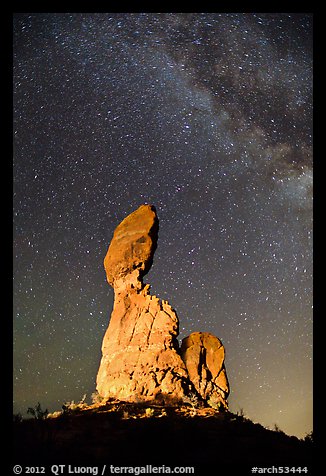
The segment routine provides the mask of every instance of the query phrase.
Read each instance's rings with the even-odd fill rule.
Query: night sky
[[[159,241],[152,268],[144,280],[151,284],[151,293],[168,300],[180,318],[180,339],[194,331],[208,331],[218,336],[226,347],[226,366],[231,388],[230,411],[241,411],[256,422],[301,437],[312,430],[312,15],[295,13],[15,13],[13,47],[14,156],[13,160],[14,280],[14,411],[26,415],[27,408],[41,402],[42,409],[59,410],[64,402],[79,399],[95,391],[95,381],[101,355],[101,345],[113,305],[113,290],[106,282],[103,261],[114,230],[121,220],[145,202],[155,205],[160,222]]]

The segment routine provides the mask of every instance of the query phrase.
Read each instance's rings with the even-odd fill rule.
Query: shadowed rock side
[[[181,356],[186,366],[189,377],[195,388],[204,401],[214,407],[218,407],[221,403],[227,409],[227,399],[229,392],[229,386],[224,363],[225,353],[224,347],[219,339],[210,333],[199,332],[195,332],[183,339],[181,347]]]
[[[115,296],[113,309],[109,325],[104,337],[102,347],[102,357],[97,377],[97,388],[99,395],[107,399],[112,398],[128,402],[149,401],[162,397],[174,400],[183,400],[187,395],[192,395],[218,408],[220,403],[227,409],[226,400],[229,390],[224,364],[224,348],[218,338],[206,333],[193,333],[183,341],[181,356],[177,338],[179,331],[178,317],[167,301],[161,301],[155,296],[149,294],[149,285],[143,285],[142,278],[150,269],[157,244],[158,230],[158,220],[155,208],[150,205],[142,205],[119,224],[115,231],[104,261],[104,265],[108,282],[114,289]]]

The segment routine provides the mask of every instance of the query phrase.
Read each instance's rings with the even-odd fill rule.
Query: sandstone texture
[[[229,392],[229,386],[224,363],[225,353],[224,347],[219,339],[210,333],[202,332],[195,332],[183,339],[181,347],[181,356],[186,366],[189,377],[196,390],[203,400],[212,406],[217,406],[220,404],[227,409],[227,399]]]
[[[134,402],[160,400],[164,402],[181,402],[193,397],[191,401],[204,402],[216,408],[221,405],[227,408],[227,399],[229,388],[224,365],[224,348],[219,339],[208,333],[194,333],[183,340],[181,350],[178,343],[179,323],[177,315],[167,301],[161,300],[149,293],[150,285],[144,285],[142,278],[150,269],[157,244],[158,234],[158,220],[154,206],[142,205],[122,221],[115,230],[104,261],[104,265],[108,282],[114,289],[114,304],[108,328],[104,336],[102,347],[102,356],[97,376],[97,388],[99,395],[106,399],[116,399],[127,402]]]

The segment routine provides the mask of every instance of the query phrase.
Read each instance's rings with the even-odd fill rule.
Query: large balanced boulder
[[[104,265],[108,282],[111,286],[116,287],[116,282],[120,279],[125,280],[128,275],[132,273],[135,276],[140,277],[147,273],[151,267],[154,253],[157,245],[158,231],[158,220],[155,207],[148,205],[142,205],[135,211],[126,217],[117,227],[114,232],[113,237],[104,260]],[[138,284],[142,284],[139,279]]]
[[[229,385],[224,364],[225,354],[224,346],[218,338],[211,334],[206,332],[195,332],[183,339],[181,347],[181,355],[186,367],[190,379],[201,398],[213,407],[218,407],[221,405],[227,409],[227,399],[229,392]]]
[[[134,402],[152,400],[158,397],[180,401],[191,387],[185,365],[179,354],[179,345],[177,339],[179,328],[178,318],[175,312],[167,302],[149,294],[149,285],[143,286],[142,277],[150,268],[157,241],[158,220],[154,206],[143,205],[122,221],[115,231],[104,262],[108,282],[114,287],[115,295],[114,306],[109,325],[104,337],[102,347],[102,357],[97,377],[97,390],[102,397]]]

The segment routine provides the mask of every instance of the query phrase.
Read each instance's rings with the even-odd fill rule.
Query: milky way
[[[226,366],[231,386],[230,409],[235,412],[242,409],[248,417],[271,428],[276,424],[285,432],[302,437],[312,429],[312,18],[310,14],[144,13],[23,13],[14,15],[14,325],[14,410],[22,412],[39,401],[50,410],[59,409],[66,400],[79,400],[95,391],[95,380],[100,358],[101,344],[112,308],[113,291],[106,282],[102,263],[114,230],[120,221],[144,202],[155,205],[160,222],[159,241],[152,269],[144,279],[151,284],[151,293],[169,301],[180,318],[180,339],[197,330],[214,333],[226,347]]]

